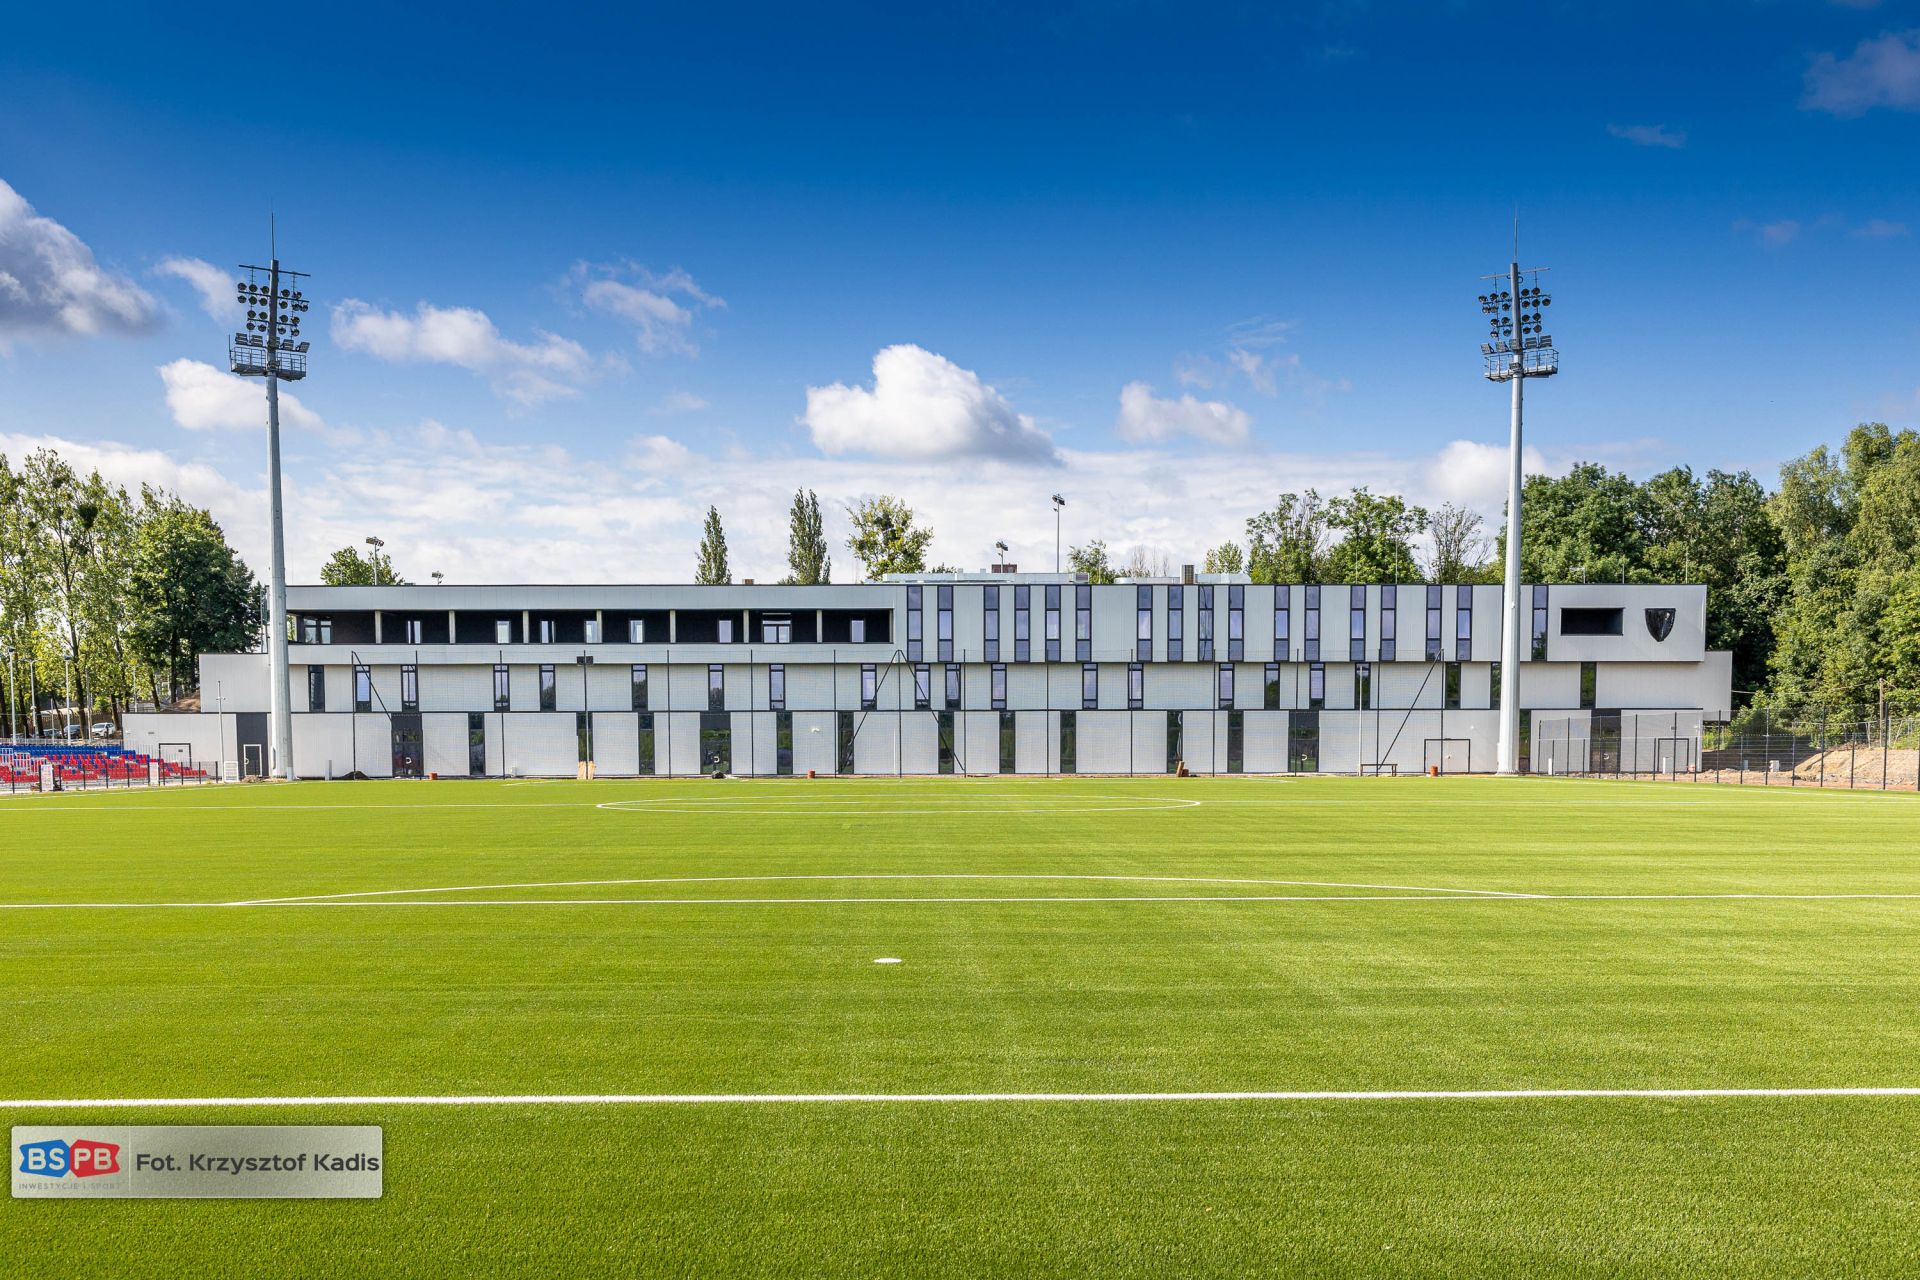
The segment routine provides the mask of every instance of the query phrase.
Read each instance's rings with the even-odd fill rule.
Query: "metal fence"
[[[221,780],[221,771],[215,762],[195,762],[188,755],[172,760],[114,753],[90,744],[68,745],[0,737],[0,794],[45,791],[103,791],[203,785]]]
[[[1534,773],[1558,776],[1633,776],[1740,785],[1920,791],[1920,717],[1853,717],[1817,712],[1768,711],[1748,712],[1731,722],[1701,724],[1676,714],[1596,713],[1586,716],[1534,722],[1529,763]]]

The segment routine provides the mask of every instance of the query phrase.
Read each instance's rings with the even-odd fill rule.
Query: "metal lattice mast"
[[[1498,283],[1478,298],[1484,315],[1489,316],[1490,340],[1481,345],[1486,377],[1493,382],[1511,382],[1510,445],[1502,622],[1499,730],[1495,772],[1505,776],[1518,772],[1519,724],[1519,666],[1522,656],[1523,621],[1528,612],[1521,602],[1521,564],[1523,457],[1523,388],[1526,379],[1556,375],[1558,354],[1551,335],[1544,332],[1543,311],[1552,301],[1538,283],[1546,268],[1521,269],[1518,264],[1517,253],[1507,272],[1481,277]]]

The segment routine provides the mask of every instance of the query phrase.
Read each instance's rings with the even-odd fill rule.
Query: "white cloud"
[[[1507,446],[1457,440],[1449,443],[1423,466],[1419,479],[1421,489],[1435,500],[1473,509],[1496,519],[1504,509],[1508,484],[1509,452]],[[1540,450],[1523,445],[1524,474],[1546,473],[1549,468]]]
[[[874,357],[872,390],[840,384],[806,388],[806,411],[801,419],[816,446],[829,455],[852,454],[921,459],[968,456],[1050,461],[1057,458],[1051,439],[976,374],[914,344],[898,344],[881,349]]]
[[[581,300],[589,308],[623,319],[636,326],[636,342],[646,354],[697,355],[698,348],[690,337],[696,309],[725,307],[725,301],[703,290],[690,274],[677,267],[660,276],[632,263],[604,267],[579,262],[568,279],[581,285]]]
[[[463,307],[444,308],[422,301],[412,315],[380,310],[358,299],[347,299],[333,309],[332,326],[333,340],[345,349],[361,351],[388,361],[438,363],[456,366],[486,377],[496,393],[525,406],[578,393],[578,385],[596,374],[596,361],[579,342],[536,330],[537,342],[519,343],[506,339],[483,310]]]
[[[695,412],[709,408],[709,402],[698,394],[682,390],[677,390],[669,393],[650,410],[653,414],[666,415]]]
[[[1688,136],[1684,130],[1669,130],[1663,125],[1624,125],[1610,124],[1606,129],[1611,136],[1625,140],[1638,146],[1681,150],[1685,145]]]
[[[198,295],[201,307],[209,316],[223,324],[238,322],[244,310],[235,299],[235,276],[201,259],[172,256],[162,260],[154,269],[155,274],[182,280],[189,284]]]
[[[149,332],[157,326],[160,312],[154,299],[125,275],[107,270],[97,262],[91,249],[62,224],[41,215],[5,181],[0,179],[0,344],[10,337],[38,334],[83,335]]]
[[[1909,234],[1909,229],[1905,223],[1878,218],[1868,220],[1864,225],[1853,228],[1850,234],[1858,238],[1869,239],[1886,239],[1903,237]]]
[[[1802,224],[1796,219],[1783,219],[1767,223],[1759,223],[1743,219],[1733,223],[1733,231],[1738,234],[1752,235],[1766,248],[1781,248],[1797,239],[1802,229]]]
[[[158,368],[164,387],[167,406],[176,424],[189,430],[226,429],[265,430],[266,402],[263,380],[240,377],[198,361],[181,358]],[[325,425],[320,416],[303,405],[293,394],[283,389],[278,393],[282,425],[312,431],[324,430]]]
[[[1158,442],[1185,436],[1220,444],[1236,444],[1245,441],[1250,432],[1252,418],[1243,410],[1227,402],[1198,400],[1188,392],[1177,400],[1155,397],[1148,383],[1136,381],[1122,387],[1115,429],[1120,438],[1136,442]]]
[[[1841,118],[1857,117],[1874,108],[1920,109],[1920,29],[1889,33],[1860,42],[1850,56],[1838,57],[1830,52],[1816,56],[1805,73],[1805,90],[1801,104],[1804,109],[1825,111]]]

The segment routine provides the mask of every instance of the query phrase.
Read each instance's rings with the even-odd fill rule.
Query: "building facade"
[[[1234,574],[1091,585],[1069,574],[979,573],[898,577],[862,585],[291,587],[293,764],[298,776],[511,776],[644,775],[1157,774],[1185,765],[1196,773],[1491,771],[1498,728],[1501,589],[1497,586],[1255,585]],[[1525,587],[1520,683],[1524,745],[1532,718],[1587,719],[1604,765],[1608,726],[1624,711],[1673,717],[1656,768],[1686,771],[1696,759],[1702,723],[1729,715],[1730,655],[1705,649],[1705,587],[1581,584]],[[127,745],[166,759],[228,763],[243,776],[268,772],[269,666],[264,652],[203,656],[201,713],[127,716]]]

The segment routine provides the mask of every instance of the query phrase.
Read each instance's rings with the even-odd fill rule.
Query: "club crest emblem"
[[[1651,636],[1657,642],[1664,642],[1671,632],[1675,616],[1675,609],[1670,608],[1646,608],[1645,613],[1646,625]]]

